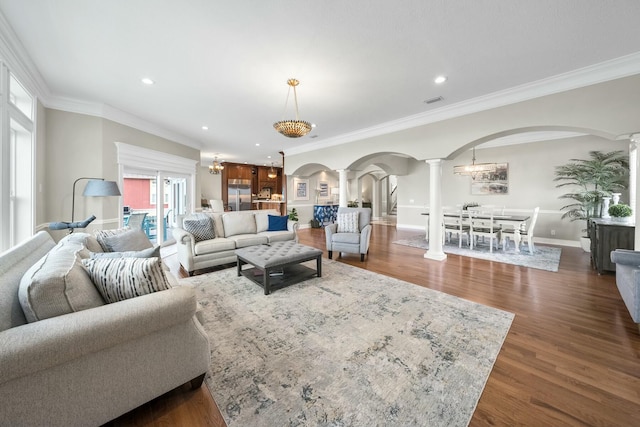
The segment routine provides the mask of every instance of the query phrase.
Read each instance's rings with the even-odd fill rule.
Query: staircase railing
[[[397,191],[397,186],[398,185],[394,186],[389,195],[388,210],[387,209],[388,214],[395,214],[397,207],[397,196],[396,189]]]

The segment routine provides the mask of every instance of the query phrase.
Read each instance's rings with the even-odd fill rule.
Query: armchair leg
[[[332,255],[333,251],[329,250],[328,253],[328,258],[331,259],[332,259]]]
[[[361,263],[362,261],[363,263],[364,259],[365,254],[360,254]]]

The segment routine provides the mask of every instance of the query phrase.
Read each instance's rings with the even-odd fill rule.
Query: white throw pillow
[[[107,303],[111,303],[168,289],[170,286],[159,258],[103,258],[99,259],[86,259],[82,261],[88,271],[92,281]]]
[[[75,312],[104,305],[104,301],[101,297],[88,274],[81,264],[78,254],[84,247],[78,242],[67,241],[61,242],[25,272],[21,280],[18,292],[19,300],[28,323]]]
[[[359,226],[358,222],[359,212],[355,211],[351,212],[338,214],[337,219],[337,232],[342,233],[359,233]]]

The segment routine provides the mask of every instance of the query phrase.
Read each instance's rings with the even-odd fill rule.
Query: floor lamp
[[[57,222],[49,224],[49,228],[54,230],[69,229],[71,234],[75,228],[84,228],[91,222],[97,218],[93,215],[81,222],[74,222],[75,210],[75,204],[76,184],[82,180],[89,180],[84,189],[83,196],[103,197],[110,196],[120,196],[121,193],[116,182],[114,181],[107,181],[102,178],[82,177],[74,180],[72,191],[72,209],[71,222]]]

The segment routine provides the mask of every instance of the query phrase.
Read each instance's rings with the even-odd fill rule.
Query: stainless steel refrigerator
[[[228,182],[228,204],[232,211],[250,210],[252,206],[251,193],[251,180],[245,179],[230,179]]]

